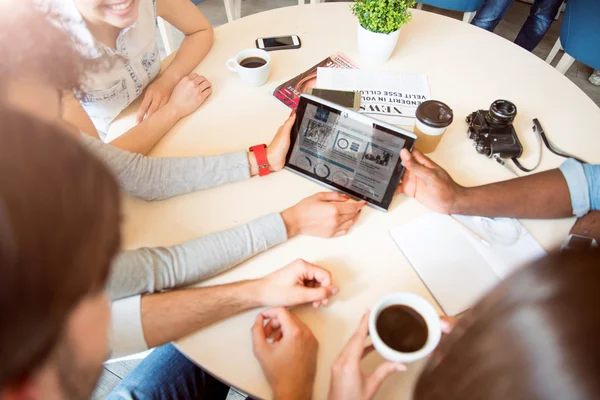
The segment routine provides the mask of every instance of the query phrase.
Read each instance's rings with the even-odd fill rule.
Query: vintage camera
[[[478,110],[467,116],[466,121],[469,125],[468,130],[468,137],[473,140],[477,152],[491,158],[498,160],[498,157],[505,159],[513,159],[522,156],[523,149],[516,132],[512,124],[517,113],[517,108],[512,102],[505,100],[496,100],[491,105],[489,110]]]

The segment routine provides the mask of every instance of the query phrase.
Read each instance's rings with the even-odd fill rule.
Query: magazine
[[[277,87],[273,93],[274,96],[287,106],[295,110],[297,107],[300,95],[306,92],[308,88],[316,86],[317,72],[317,68],[328,68],[357,69],[357,67],[342,54],[336,54],[325,59],[308,70],[288,81]]]
[[[431,100],[431,96],[427,76],[423,74],[400,73],[384,71],[364,70],[331,70],[324,68],[318,68],[316,87],[323,89],[348,90],[360,91],[361,97],[360,112],[389,123],[397,125],[412,125],[414,122],[416,109],[424,101]]]

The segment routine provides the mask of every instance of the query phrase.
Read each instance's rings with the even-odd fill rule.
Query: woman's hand
[[[156,80],[149,84],[146,89],[142,103],[137,113],[136,122],[140,123],[146,118],[150,117],[153,113],[168,102],[173,91],[177,83],[167,76],[159,76]]]
[[[293,111],[285,122],[278,130],[272,141],[267,148],[267,156],[271,171],[276,172],[284,168],[287,153],[289,149],[291,130],[294,124],[296,117],[295,111]]]
[[[192,73],[182,79],[175,87],[166,105],[164,106],[171,108],[178,119],[180,119],[190,114],[200,107],[212,92],[212,87],[210,82],[203,76],[201,76],[196,73]]]
[[[353,202],[348,196],[335,192],[321,192],[307,198],[290,208],[285,210],[281,213],[282,218],[286,226],[288,238],[301,234],[326,238],[343,236],[347,233],[357,220],[363,207],[367,204],[365,201]]]

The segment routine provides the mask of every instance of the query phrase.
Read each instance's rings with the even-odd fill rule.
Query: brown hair
[[[0,52],[4,60],[0,64],[0,77],[4,80],[23,74],[31,74],[41,77],[44,81],[60,90],[70,91],[79,89],[86,69],[97,68],[96,63],[85,59],[78,48],[79,44],[73,36],[68,34],[67,21],[60,15],[53,11],[51,3],[44,5],[44,9],[32,0],[20,0],[0,3]]]
[[[423,372],[417,384],[414,399],[419,400],[517,400],[522,399],[533,400],[600,399],[600,254],[575,254],[553,255],[513,275],[495,289],[462,318],[449,336],[445,338]]]
[[[117,184],[104,166],[80,146],[78,142],[55,126],[0,107],[0,361],[0,389],[29,375],[48,358],[55,347],[70,313],[82,298],[104,289],[112,260],[120,244],[119,229],[120,216],[119,195]]]

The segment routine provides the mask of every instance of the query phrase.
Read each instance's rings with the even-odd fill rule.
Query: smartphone
[[[284,36],[264,38],[260,38],[256,39],[256,47],[263,50],[268,51],[280,50],[291,49],[296,49],[301,47],[300,38],[296,35],[289,36]]]
[[[309,88],[307,92],[315,96],[332,102],[346,108],[357,110],[360,108],[360,101],[361,99],[360,92],[356,91],[350,91],[334,90],[313,88]]]

